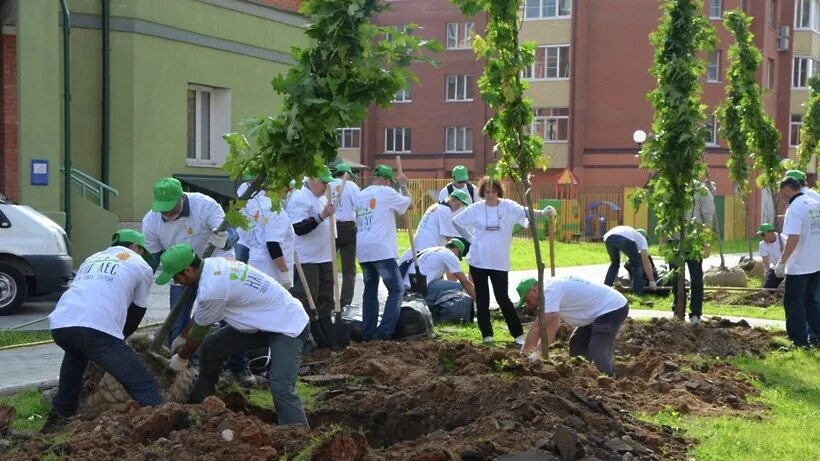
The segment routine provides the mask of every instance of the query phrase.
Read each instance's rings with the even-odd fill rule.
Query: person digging
[[[782,233],[777,233],[773,225],[769,223],[762,223],[759,228],[757,234],[761,239],[759,246],[759,254],[762,260],[764,271],[764,288],[771,289],[778,288],[784,279],[783,277],[778,277],[774,270],[780,260],[783,248],[785,247],[785,239]]]
[[[613,355],[614,340],[629,312],[628,301],[623,295],[614,289],[599,283],[575,277],[547,279],[544,284],[545,316],[548,345],[553,341],[562,319],[575,327],[569,341],[569,356],[581,356],[591,360],[599,371],[611,376],[614,372]],[[525,304],[530,307],[537,307],[539,285],[536,279],[530,278],[520,282],[516,289],[520,297],[517,308],[521,308]],[[533,352],[528,358],[536,361],[540,356],[540,322],[535,321],[530,328],[521,351],[524,355]]]
[[[427,294],[425,298],[426,304],[432,309],[436,301],[443,293],[453,291],[462,291],[475,301],[475,286],[461,268],[460,261],[465,250],[465,245],[461,240],[451,239],[446,245],[431,247],[419,252],[417,256],[419,271],[427,281]],[[413,259],[411,254],[405,254],[399,262],[399,269],[403,278],[405,290],[411,289],[410,275]],[[446,275],[457,280],[450,280],[441,278]]]

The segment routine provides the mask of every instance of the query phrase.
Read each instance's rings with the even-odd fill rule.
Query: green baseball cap
[[[454,238],[455,239],[451,239],[446,243],[458,249],[459,251],[459,260],[461,260],[464,255],[465,251],[465,246],[463,242],[461,240]]]
[[[468,171],[466,167],[462,165],[458,165],[453,168],[452,173],[452,178],[457,182],[468,181],[469,177]]]
[[[195,254],[190,244],[183,243],[174,245],[167,249],[162,255],[160,259],[162,266],[162,271],[156,280],[156,284],[163,285],[167,283],[178,273],[184,270],[195,258]]]
[[[533,278],[528,278],[523,280],[517,285],[516,290],[520,297],[520,298],[515,308],[522,308],[525,302],[525,298],[529,291],[538,283],[537,279]]]
[[[183,191],[180,181],[171,177],[160,179],[156,182],[153,188],[153,196],[152,211],[161,213],[170,211],[174,209],[183,195]]]
[[[761,235],[767,232],[774,232],[775,230],[774,226],[770,223],[764,222],[759,227],[757,234]]]
[[[807,177],[805,173],[799,170],[793,169],[789,170],[785,173],[785,177],[790,177],[802,182],[806,181]]]
[[[332,182],[333,178],[329,169],[326,165],[324,165],[321,170],[319,174],[319,175],[315,178],[322,182],[326,184]]]
[[[469,204],[467,200],[468,198],[467,193],[461,190],[454,190],[450,195],[449,197],[453,197],[457,199],[461,202],[466,206],[469,205]]]
[[[354,181],[358,178],[352,170],[349,164],[344,163],[340,163],[335,167],[334,176],[339,176],[343,173],[347,173],[351,176]]]
[[[645,238],[649,238],[647,236],[646,230],[642,228],[638,228],[635,230]]]
[[[146,249],[143,234],[133,229],[120,229],[112,235],[112,243],[133,243],[139,245],[143,250],[143,259],[153,268],[156,262],[156,261],[152,254]]]
[[[393,169],[389,165],[383,164],[379,164],[374,171],[374,176],[378,177],[392,181],[393,179]]]

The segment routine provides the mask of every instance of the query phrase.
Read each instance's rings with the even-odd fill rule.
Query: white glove
[[[209,238],[207,242],[216,248],[221,250],[226,248],[228,240],[228,235],[226,231],[218,231],[218,233],[215,229]]]
[[[290,276],[290,272],[288,271],[281,272],[281,270],[276,278],[279,283],[283,287],[287,290],[291,289],[293,285],[292,279]]]
[[[531,362],[535,362],[541,359],[541,352],[540,350],[536,350],[527,356],[527,360]]]
[[[543,209],[541,211],[542,214],[548,216],[554,216],[558,215],[556,209],[552,206],[548,205]]]
[[[188,366],[190,361],[186,359],[182,359],[178,354],[174,354],[171,358],[169,362],[169,368],[176,372],[181,372],[185,370]]]
[[[170,348],[171,353],[173,354],[177,354],[185,345],[187,341],[186,338],[185,338],[180,335],[175,338],[172,342]]]
[[[780,278],[784,278],[785,276],[785,264],[783,261],[779,261],[777,265],[774,268],[774,272],[776,277]]]
[[[655,281],[651,281],[650,283],[649,281],[649,286],[650,290],[656,290],[657,286],[657,283]]]

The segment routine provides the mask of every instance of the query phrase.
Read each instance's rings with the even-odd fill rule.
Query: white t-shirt
[[[297,337],[304,329],[308,322],[308,316],[299,301],[273,279],[257,269],[238,261],[225,258],[208,258],[204,260],[196,298],[198,307],[193,318],[196,324],[205,326],[224,320],[228,325],[241,332],[251,333],[259,331],[281,333],[291,337]]]
[[[248,228],[244,229],[240,227],[235,228],[239,238],[237,244],[250,248],[256,226],[259,222],[261,210],[265,209],[270,209],[270,199],[266,197],[264,191],[260,189],[255,196],[247,200],[246,205],[242,208],[241,212],[248,220]],[[241,185],[239,191],[242,191],[243,187]],[[238,195],[242,194],[238,191]]]
[[[466,257],[469,265],[478,268],[505,271],[510,271],[510,253],[512,234],[516,224],[527,228],[529,224],[526,209],[514,201],[500,198],[497,207],[487,207],[486,202],[481,201],[471,205],[454,217],[454,221],[471,232],[473,237],[469,253]],[[487,230],[488,226],[498,230]]]
[[[269,198],[265,207],[263,206],[258,216],[258,220],[250,247],[249,264],[275,279],[280,283],[293,283],[293,273],[294,255],[295,235],[290,218],[284,208],[277,212],[271,210]],[[288,272],[281,273],[271,257],[267,247],[267,242],[276,242],[280,245]]]
[[[437,246],[427,249],[418,256],[419,270],[426,278],[428,284],[433,281],[441,279],[445,273],[457,273],[462,272],[459,260],[451,250],[442,246]],[[403,279],[406,287],[410,287],[409,274],[415,272],[415,267],[411,264],[407,274]],[[410,260],[412,256],[410,252],[406,252],[401,258],[400,263]]]
[[[806,196],[802,195],[794,199],[787,208],[783,228],[784,236],[800,235],[796,248],[786,262],[785,273],[789,275],[796,275],[809,274],[820,271],[820,203]]]
[[[618,235],[626,238],[636,243],[638,251],[648,251],[648,243],[645,237],[634,228],[630,226],[621,225],[612,228],[604,235],[603,240],[605,241],[610,235]]]
[[[759,254],[761,258],[765,257],[769,257],[769,268],[774,268],[780,260],[782,253],[782,249],[785,248],[786,242],[786,237],[781,234],[776,234],[776,238],[773,243],[769,243],[763,240],[759,241]]]
[[[331,262],[332,258],[330,242],[330,219],[323,219],[316,228],[304,235],[295,237],[295,250],[302,264]],[[305,184],[301,189],[295,190],[288,200],[286,210],[293,225],[310,217],[317,217],[327,204],[326,196],[317,197]]]
[[[804,186],[802,187],[801,188],[801,192],[806,196],[816,201],[820,202],[820,193],[819,193],[813,189]]]
[[[440,210],[439,223],[439,239],[440,245],[445,245],[452,237],[460,237],[460,233],[455,228],[452,223],[454,217],[464,211],[467,206],[462,204],[462,206],[456,211],[451,210],[449,206],[442,207]]]
[[[544,283],[545,313],[557,312],[564,321],[576,327],[582,327],[592,324],[597,317],[616,310],[627,304],[627,299],[620,293],[614,289],[605,285],[576,277],[575,276],[546,279]]]
[[[481,200],[479,196],[478,189],[474,184],[467,183],[464,187],[460,188],[453,185],[453,191],[457,190],[461,190],[467,194],[467,205],[474,203],[472,197],[475,196],[475,201],[479,201]],[[439,193],[438,198],[438,202],[446,201],[450,194],[446,185]],[[470,195],[468,188],[472,188],[473,192],[473,196]]]
[[[328,187],[332,187],[332,196],[333,202],[336,208],[335,215],[337,222],[356,221],[355,209],[358,195],[360,191],[359,186],[353,181],[348,180],[344,181],[344,190],[341,189],[343,181],[340,179],[334,179]],[[339,197],[340,190],[343,196]]]
[[[91,256],[81,264],[68,290],[63,294],[49,318],[51,329],[70,327],[88,327],[123,340],[123,332],[129,306],[133,304],[144,308],[148,308],[148,295],[152,282],[153,273],[151,268],[138,253],[121,246],[112,246]]]
[[[188,204],[188,216],[182,216],[172,221],[166,221],[159,212],[149,211],[144,217],[142,223],[142,231],[145,241],[145,248],[152,253],[159,253],[176,244],[183,243],[189,243],[196,254],[202,257],[213,230],[221,224],[225,216],[223,211],[219,204],[212,198],[200,193],[184,193]],[[233,256],[233,250],[227,250],[215,249],[212,256],[222,256],[229,257]]]
[[[411,198],[400,194],[390,187],[379,185],[371,185],[362,190],[358,195],[356,211],[357,217],[357,259],[361,262],[370,262],[397,258],[398,254],[396,238],[396,222],[395,213],[403,215],[411,204]]]
[[[452,212],[448,205],[444,205],[437,203],[430,206],[426,211],[420,220],[416,229],[414,237],[414,242],[417,253],[418,252],[428,248],[442,245],[447,242],[442,242],[443,238],[443,229],[445,222],[452,228]]]

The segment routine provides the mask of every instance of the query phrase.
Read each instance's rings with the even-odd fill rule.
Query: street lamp
[[[633,134],[633,140],[638,146],[638,153],[634,155],[637,159],[639,157],[641,148],[642,148],[642,144],[646,141],[647,135],[645,131],[638,129]]]

